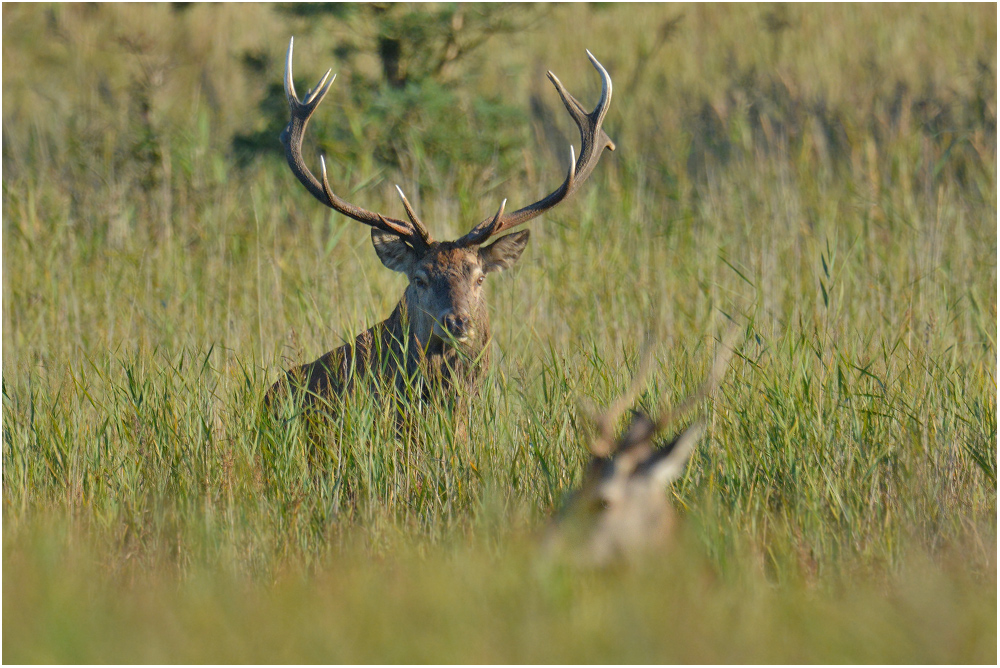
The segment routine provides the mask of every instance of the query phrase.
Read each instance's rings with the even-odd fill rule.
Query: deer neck
[[[471,362],[478,366],[486,366],[489,362],[488,356],[484,351],[487,347],[491,335],[488,317],[485,308],[474,315],[480,325],[473,336],[458,349],[435,335],[429,335],[424,342],[411,327],[407,312],[407,305],[405,297],[398,302],[390,315],[380,326],[383,346],[383,350],[390,350],[401,360],[405,360],[406,370],[411,374],[419,370],[423,371],[430,377],[451,377],[454,371],[469,366]]]

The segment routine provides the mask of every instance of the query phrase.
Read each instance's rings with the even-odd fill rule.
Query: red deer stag
[[[667,486],[681,476],[692,452],[705,430],[705,422],[700,418],[680,431],[669,443],[659,448],[653,446],[656,436],[716,389],[726,371],[733,352],[732,345],[737,331],[734,327],[724,339],[708,378],[697,392],[670,411],[660,410],[660,416],[654,419],[641,412],[634,413],[628,428],[617,438],[614,431],[617,421],[642,387],[651,357],[651,346],[647,346],[643,359],[628,391],[602,414],[594,416],[598,434],[590,445],[591,457],[582,485],[571,497],[550,528],[546,541],[547,552],[568,556],[581,565],[591,567],[607,566],[617,561],[635,559],[644,552],[664,546],[669,540],[676,520],[667,495]]]
[[[335,194],[329,184],[325,163],[321,157],[322,178],[318,180],[304,163],[301,150],[306,125],[333,82],[329,71],[300,102],[292,81],[292,41],[290,41],[283,80],[292,117],[281,135],[289,167],[306,189],[321,203],[350,218],[371,227],[371,240],[381,261],[388,268],[405,274],[410,282],[398,304],[388,318],[359,334],[355,340],[323,355],[319,359],[289,371],[269,389],[266,399],[268,406],[290,389],[303,393],[306,403],[341,396],[367,374],[402,391],[412,378],[420,381],[424,397],[432,387],[454,388],[460,385],[473,389],[489,362],[490,329],[483,283],[487,274],[507,269],[519,259],[530,237],[527,230],[500,237],[488,245],[483,245],[498,234],[533,219],[566,199],[590,176],[605,148],[612,150],[616,147],[601,127],[612,96],[612,81],[606,70],[588,50],[587,55],[602,79],[602,92],[596,108],[589,114],[550,71],[548,75],[580,131],[581,149],[578,159],[570,146],[571,159],[568,173],[562,184],[543,199],[510,213],[505,213],[505,199],[497,211],[455,241],[434,241],[398,186],[398,192],[409,221],[393,218],[352,205]]]

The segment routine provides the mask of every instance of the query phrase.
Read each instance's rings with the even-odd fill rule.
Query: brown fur
[[[409,222],[364,209],[337,196],[330,186],[324,158],[321,180],[306,166],[301,150],[307,123],[333,84],[330,70],[301,100],[294,87],[292,71],[293,40],[289,41],[283,85],[289,105],[290,119],[280,137],[290,170],[318,201],[348,217],[372,228],[372,242],[382,262],[389,268],[407,274],[411,284],[389,318],[359,335],[352,344],[344,345],[313,362],[294,369],[271,387],[266,396],[268,407],[295,386],[307,391],[306,400],[330,399],[354,388],[361,377],[388,382],[398,390],[406,388],[411,378],[420,378],[422,395],[437,388],[453,389],[460,385],[473,390],[488,362],[489,324],[482,284],[485,274],[509,268],[520,256],[528,240],[528,231],[509,234],[484,247],[485,242],[544,213],[570,196],[592,173],[605,149],[615,151],[615,146],[602,127],[612,97],[612,81],[606,70],[588,50],[587,56],[601,77],[601,95],[597,106],[589,113],[550,71],[548,75],[580,133],[580,156],[570,147],[570,166],[562,185],[538,201],[505,215],[505,199],[495,215],[482,221],[454,242],[435,242],[397,185]]]
[[[354,389],[360,379],[376,380],[371,390],[377,392],[380,386],[390,385],[402,397],[409,383],[416,382],[423,399],[437,389],[454,395],[459,389],[474,393],[482,374],[489,365],[490,328],[483,280],[488,273],[501,271],[516,262],[528,241],[529,233],[525,231],[505,236],[486,247],[461,247],[452,242],[434,243],[423,254],[416,251],[394,236],[375,231],[372,236],[376,250],[386,267],[408,274],[410,281],[402,298],[388,318],[359,334],[354,341],[329,352],[312,362],[290,370],[269,389],[265,401],[270,408],[291,388],[302,393],[301,401],[310,404],[328,402]]]
[[[628,390],[602,414],[594,416],[598,432],[590,444],[591,458],[581,486],[570,498],[549,529],[546,545],[549,553],[563,553],[582,565],[604,567],[619,561],[629,561],[668,545],[675,523],[675,517],[666,488],[681,476],[694,449],[707,428],[704,420],[699,419],[682,430],[668,445],[658,448],[655,443],[658,434],[716,390],[721,382],[733,353],[732,346],[740,329],[733,325],[725,336],[708,377],[697,391],[671,410],[662,412],[654,419],[643,413],[634,413],[628,428],[620,436],[615,436],[615,425],[624,410],[638,395],[647,375],[652,357],[651,341],[647,341],[639,368]]]

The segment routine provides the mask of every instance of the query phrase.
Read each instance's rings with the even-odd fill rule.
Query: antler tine
[[[293,35],[290,39],[289,47],[286,56],[286,65],[284,73],[284,88],[289,105],[299,102],[297,94],[295,90],[292,74],[293,48],[294,44]]]
[[[316,87],[307,92],[304,102],[304,104],[312,104],[314,100],[323,98],[336,78],[336,74],[333,74],[331,79],[332,68],[326,72],[316,86]]]
[[[560,203],[576,190],[590,175],[606,148],[612,151],[617,147],[603,130],[602,125],[610,105],[613,90],[612,81],[605,68],[588,50],[588,58],[601,76],[602,90],[600,99],[593,111],[588,113],[581,103],[569,93],[552,71],[547,73],[569,113],[578,127],[581,135],[581,149],[577,159],[571,145],[571,167],[563,183],[554,191],[544,198],[503,217],[491,234],[496,234],[528,221]],[[483,226],[484,221],[473,229]]]
[[[503,214],[507,201],[506,197],[501,203],[500,207],[494,216],[481,222],[468,233],[455,242],[457,246],[471,246],[478,245],[484,242],[488,239],[495,233],[495,229]]]
[[[616,441],[614,429],[618,420],[624,412],[635,400],[645,383],[653,361],[654,340],[651,332],[647,332],[640,355],[640,361],[627,390],[605,410],[603,414],[597,414],[591,410],[592,418],[596,424],[598,433],[591,445],[591,452],[598,457],[607,457],[614,452]]]
[[[312,114],[322,101],[336,77],[335,73],[331,78],[332,69],[328,70],[313,89],[309,90],[304,100],[300,100],[295,89],[292,72],[294,38],[290,38],[289,48],[286,57],[286,63],[283,82],[285,92],[293,117],[301,117],[303,128],[308,121]]]
[[[286,159],[292,172],[313,196],[323,204],[356,221],[399,236],[412,246],[423,247],[427,245],[429,237],[423,227],[412,214],[412,210],[404,198],[404,205],[411,217],[412,223],[363,209],[340,198],[331,190],[324,160],[321,156],[322,181],[318,180],[306,165],[302,155],[302,143],[306,127],[312,115],[324,98],[336,77],[331,75],[332,70],[328,71],[314,88],[309,91],[303,100],[299,99],[294,86],[292,71],[294,37],[289,42],[284,75],[284,88],[290,111],[290,121],[279,137],[285,148]]]
[[[597,106],[594,111],[599,113],[595,122],[597,126],[601,126],[608,110],[612,93],[612,80],[604,67],[587,48],[586,51],[588,58],[601,75],[602,83],[602,93]],[[613,152],[616,147],[612,141],[609,147]],[[573,98],[576,105],[582,109],[582,105]]]
[[[663,411],[654,423],[654,432],[661,430],[687,412],[705,398],[715,392],[727,370],[730,361],[735,352],[734,343],[740,330],[740,325],[732,324],[720,342],[720,349],[716,356],[709,375],[696,392],[688,397],[671,410]]]
[[[416,230],[421,236],[425,243],[430,243],[431,239],[428,230],[422,223],[416,214],[400,187],[397,184],[395,187],[410,220]]]

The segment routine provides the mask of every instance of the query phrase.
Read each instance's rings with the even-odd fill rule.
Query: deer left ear
[[[400,272],[408,275],[418,258],[416,252],[398,236],[372,227],[371,236],[373,245],[379,258],[386,267],[394,271]]]
[[[705,432],[705,423],[699,420],[686,429],[669,445],[656,451],[648,460],[637,467],[636,474],[641,473],[650,477],[659,485],[666,485],[680,478],[695,446]]]
[[[479,255],[484,273],[503,271],[513,265],[521,256],[529,240],[530,232],[526,230],[504,236],[488,246],[479,249]]]

